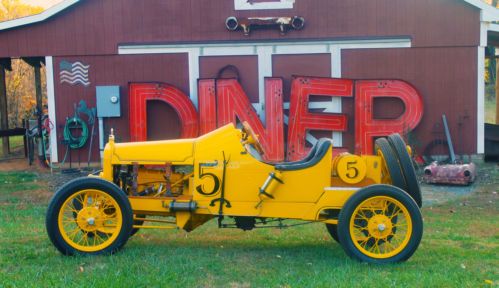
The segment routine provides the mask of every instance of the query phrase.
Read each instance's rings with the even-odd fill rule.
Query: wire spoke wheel
[[[422,236],[423,226],[421,213],[417,205],[410,195],[399,188],[388,185],[372,185],[358,191],[347,201],[340,212],[338,227],[338,237],[343,248],[350,257],[361,261],[378,264],[399,262],[407,260],[415,251],[419,245]]]
[[[90,252],[98,251],[110,245],[117,237],[122,225],[122,214],[118,204],[114,199],[104,192],[97,190],[84,190],[74,194],[68,198],[60,209],[58,218],[60,231],[63,238],[69,245],[81,251]]]
[[[111,183],[101,179],[94,179],[85,177],[74,180],[63,186],[54,196],[49,205],[46,222],[48,234],[53,244],[64,254],[71,255],[77,253],[90,254],[113,253],[125,244],[131,232],[133,217],[130,205],[126,196],[118,187]]]
[[[354,243],[361,252],[373,258],[388,258],[393,256],[400,252],[408,243],[412,232],[412,221],[408,211],[399,201],[387,196],[378,196],[366,200],[360,204],[354,212],[350,222],[350,232]],[[396,217],[396,222],[392,220]]]

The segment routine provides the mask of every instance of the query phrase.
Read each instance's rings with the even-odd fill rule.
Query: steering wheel
[[[263,149],[260,142],[259,141],[258,136],[251,127],[248,123],[249,122],[244,121],[242,124],[243,126],[242,130],[246,135],[244,139],[244,144],[248,144],[253,145],[253,146],[260,155],[263,155],[264,153]]]

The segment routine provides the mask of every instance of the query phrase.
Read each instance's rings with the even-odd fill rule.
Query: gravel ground
[[[48,183],[48,190],[55,191],[64,184],[74,179],[81,177],[85,177],[101,169],[95,166],[94,168],[75,169],[75,171],[67,172],[63,173],[59,171],[55,171],[55,170],[51,173],[40,173],[40,178]]]
[[[499,164],[495,163],[481,163],[477,165],[477,180],[472,184],[467,186],[447,185],[431,185],[421,182],[420,180],[423,197],[423,206],[431,206],[449,201],[450,200],[475,192],[494,191],[499,192]],[[419,169],[419,178],[422,179],[423,169]]]
[[[495,163],[481,163],[477,165],[477,177],[476,182],[468,186],[431,185],[426,184],[422,182],[422,178],[423,168],[417,171],[419,176],[423,198],[424,206],[431,206],[446,202],[455,198],[461,197],[476,191],[483,191],[487,190],[499,192],[499,164]],[[92,166],[91,169],[84,168],[74,173],[65,173],[55,170],[51,173],[48,169],[40,167],[40,164],[36,165],[28,166],[26,159],[0,160],[0,171],[12,171],[29,170],[35,172],[40,175],[40,180],[46,182],[48,191],[56,191],[59,187],[73,179],[86,176],[100,169],[97,165]]]

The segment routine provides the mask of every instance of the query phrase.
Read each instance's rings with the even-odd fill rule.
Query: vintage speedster
[[[240,130],[230,124],[198,138],[149,142],[116,143],[112,134],[104,151],[103,170],[95,175],[74,180],[64,185],[55,193],[48,208],[46,224],[50,240],[62,254],[108,254],[118,251],[138,229],[153,228],[165,229],[179,228],[189,231],[216,217],[220,228],[234,227],[249,230],[273,222],[269,226],[286,227],[285,220],[296,220],[325,223],[330,234],[343,248],[350,257],[370,263],[388,263],[405,261],[416,251],[422,237],[421,194],[409,153],[409,148],[398,134],[376,140],[376,155],[355,155],[344,153],[333,157],[332,140],[324,138],[319,140],[304,159],[295,162],[267,163],[261,159],[262,150],[257,137],[247,123]]]

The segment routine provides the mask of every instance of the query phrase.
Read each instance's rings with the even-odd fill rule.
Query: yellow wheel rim
[[[406,207],[394,198],[387,196],[376,196],[365,200],[355,209],[350,220],[350,236],[357,249],[363,254],[373,258],[382,259],[393,257],[402,251],[409,243],[412,233],[412,222],[411,217]]]
[[[103,191],[90,189],[80,191],[72,195],[62,204],[58,217],[58,227],[61,235],[67,244],[76,249],[83,252],[96,252],[104,249],[110,246],[117,238],[122,228],[122,212],[119,205],[113,197]]]

